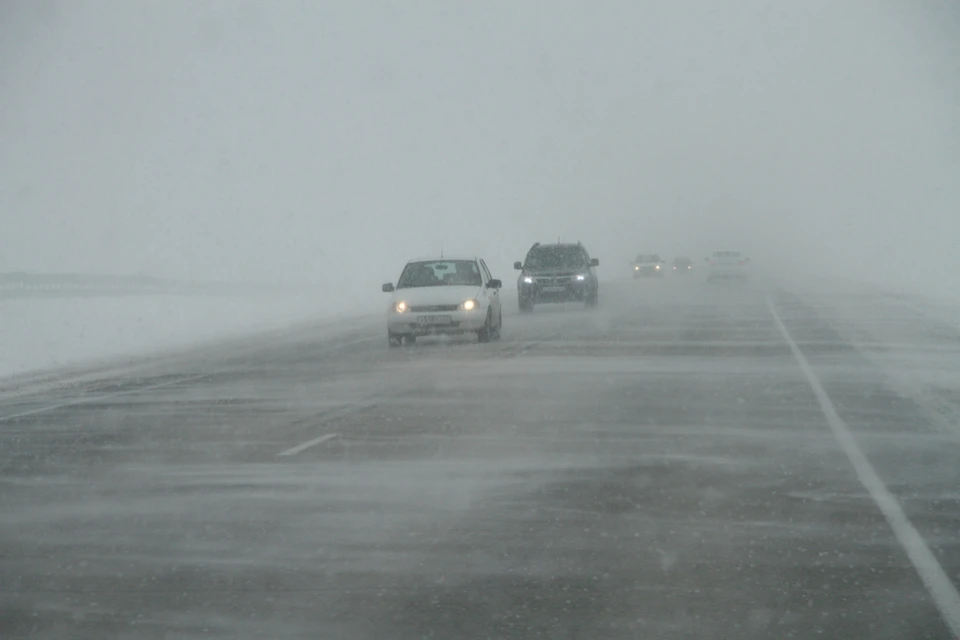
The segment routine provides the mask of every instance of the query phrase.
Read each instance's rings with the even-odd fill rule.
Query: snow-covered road
[[[924,309],[872,294],[794,288],[773,282],[710,286],[694,278],[604,284],[600,310],[546,305],[522,317],[511,303],[500,343],[420,340],[415,347],[387,349],[381,316],[289,332],[234,351],[222,350],[155,363],[133,376],[112,376],[59,390],[46,387],[5,398],[0,411],[0,623],[6,637],[227,638],[724,638],[949,639],[960,627],[955,601],[960,575],[960,336],[947,317],[924,317]]]

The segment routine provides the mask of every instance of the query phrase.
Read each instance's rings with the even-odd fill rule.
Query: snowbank
[[[333,309],[316,294],[241,296],[148,295],[144,296],[7,299],[0,301],[0,378],[10,376],[131,356],[155,355],[174,348],[187,348],[215,340],[234,337],[347,312],[343,309]]]

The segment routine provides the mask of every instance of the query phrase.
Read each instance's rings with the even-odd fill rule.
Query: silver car
[[[746,280],[748,278],[750,259],[745,256],[739,251],[716,251],[709,257],[704,259],[709,265],[708,277],[708,281],[714,281],[724,279]]]

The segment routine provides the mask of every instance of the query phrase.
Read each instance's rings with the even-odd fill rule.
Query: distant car
[[[638,254],[632,264],[633,270],[633,278],[648,277],[663,277],[665,270],[665,262],[656,254]]]
[[[579,242],[575,244],[547,244],[535,243],[528,252],[524,262],[515,262],[514,268],[521,271],[518,281],[518,299],[521,312],[531,312],[536,304],[575,301],[583,301],[588,308],[598,305],[599,284],[595,269],[599,264],[598,260],[590,257],[585,247]]]
[[[690,258],[684,257],[678,257],[673,260],[672,267],[673,272],[679,275],[686,275],[692,272],[693,266],[693,262]]]
[[[493,277],[484,260],[477,258],[445,258],[411,260],[404,268],[396,285],[385,283],[381,291],[392,294],[387,321],[389,346],[398,346],[404,342],[412,344],[418,336],[475,333],[481,343],[500,338],[502,327],[502,313],[499,293],[502,283]]]
[[[730,279],[745,280],[748,278],[748,268],[751,260],[745,256],[739,251],[719,251],[713,253],[712,256],[704,259],[709,265],[708,280],[710,281]]]

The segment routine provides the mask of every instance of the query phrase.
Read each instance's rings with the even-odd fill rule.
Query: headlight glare
[[[525,276],[523,279],[523,282],[527,284],[533,284],[533,278],[529,276]]]
[[[461,308],[466,311],[470,311],[476,308],[477,304],[475,300],[468,300],[461,304]]]
[[[396,313],[405,313],[408,309],[408,304],[404,301],[400,301],[394,304],[394,309]]]
[[[584,281],[586,278],[586,276],[581,274],[582,275],[577,275],[576,278],[579,281]]]

